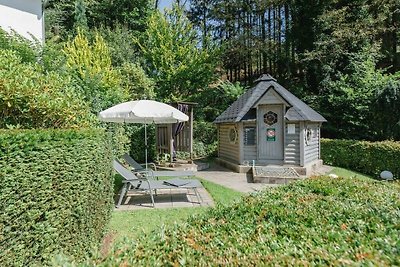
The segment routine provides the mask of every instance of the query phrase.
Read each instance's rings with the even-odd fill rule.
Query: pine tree
[[[74,28],[77,29],[87,30],[88,28],[88,24],[86,14],[86,7],[85,0],[76,0],[75,3],[74,20],[75,18]]]

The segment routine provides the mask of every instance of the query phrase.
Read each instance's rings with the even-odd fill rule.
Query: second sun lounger
[[[123,177],[123,187],[118,202],[116,206],[117,208],[121,205],[122,201],[126,194],[130,191],[135,191],[143,193],[150,195],[153,207],[155,207],[154,199],[153,190],[166,189],[191,189],[195,192],[198,202],[201,203],[201,198],[196,188],[202,187],[201,183],[195,179],[184,179],[178,178],[167,180],[157,180],[149,179],[145,176],[141,177],[125,168],[119,161],[115,160],[113,162],[114,169]]]

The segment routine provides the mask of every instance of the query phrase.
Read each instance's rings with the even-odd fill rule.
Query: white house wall
[[[15,31],[19,34],[31,40],[37,39],[39,42],[44,43],[44,18],[42,10],[42,0],[0,0],[0,27],[8,32]]]

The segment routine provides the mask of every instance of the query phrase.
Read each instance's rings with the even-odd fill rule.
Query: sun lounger
[[[195,179],[186,179],[176,178],[168,180],[157,180],[149,179],[145,176],[141,177],[127,169],[118,161],[114,159],[113,164],[114,168],[123,178],[123,187],[118,202],[116,206],[118,208],[121,204],[123,199],[128,192],[133,191],[148,194],[150,195],[153,207],[155,207],[153,191],[163,189],[192,189],[195,193],[196,196],[199,203],[201,198],[196,188],[202,187],[201,183]]]
[[[153,167],[153,165],[154,165],[153,169],[150,169],[146,170],[143,166],[143,164],[140,164],[135,161],[130,155],[124,153],[123,158],[132,168],[132,171],[135,173],[146,174],[144,175],[154,179],[158,179],[160,177],[188,177],[195,176],[195,173],[192,171],[156,171],[156,167],[154,163],[151,163]]]
[[[122,157],[125,161],[125,162],[131,166],[133,171],[138,172],[145,170],[146,170],[145,164],[140,164],[133,159],[130,155],[126,153]],[[157,169],[155,164],[153,163],[148,163],[148,166],[154,170],[156,171]]]

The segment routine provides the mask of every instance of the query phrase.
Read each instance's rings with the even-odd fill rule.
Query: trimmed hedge
[[[325,164],[351,169],[378,178],[380,173],[385,170],[391,171],[397,179],[400,178],[400,142],[389,141],[377,142],[358,141],[350,140],[341,140],[321,139],[321,150],[322,158]]]
[[[106,134],[100,130],[0,130],[0,208],[1,212],[0,223],[0,266],[11,266],[48,265],[56,254],[62,254],[67,255],[78,261],[90,255],[91,251],[98,247],[102,238],[111,214],[113,203],[113,186],[111,160],[112,158]]]
[[[400,182],[388,183],[370,179],[348,178],[331,179],[327,176],[298,182],[275,188],[270,188],[259,193],[247,196],[231,206],[218,206],[201,215],[192,217],[187,224],[181,224],[154,232],[135,241],[125,241],[119,245],[105,258],[88,264],[88,266],[251,266],[400,266],[399,226],[400,220]]]

